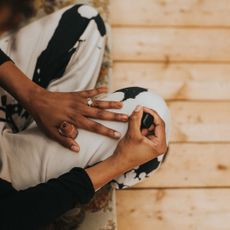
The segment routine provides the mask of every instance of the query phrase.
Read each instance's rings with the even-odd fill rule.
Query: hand
[[[118,165],[123,168],[124,172],[125,172],[135,167],[145,163],[166,152],[167,150],[166,138],[165,129],[165,123],[156,112],[152,110],[147,108],[143,108],[142,106],[138,106],[132,114],[130,118],[128,129],[126,135],[122,138],[117,147],[114,153]],[[155,126],[154,134],[148,134],[147,130],[142,131],[140,130],[141,124],[141,119],[144,112],[150,113],[154,118],[154,128]],[[153,131],[151,126],[149,131]]]
[[[101,87],[102,88],[77,92],[63,93],[55,92],[51,92],[44,90],[39,91],[39,93],[34,94],[32,105],[28,106],[31,113],[37,124],[46,134],[48,136],[62,144],[64,146],[78,152],[80,148],[78,144],[74,140],[77,134],[77,129],[80,128],[84,129],[114,138],[120,138],[120,133],[108,128],[88,118],[93,118],[105,120],[118,121],[126,122],[128,120],[128,116],[124,114],[115,113],[104,110],[107,109],[118,109],[122,107],[122,102],[94,100],[92,107],[87,105],[87,98],[91,98],[103,93],[107,93],[107,88]],[[61,136],[58,130],[63,123],[64,120],[67,127],[64,127],[65,134]],[[68,130],[73,130],[73,125],[76,131],[68,134]]]
[[[31,114],[39,127],[50,137],[57,141],[65,147],[70,148],[74,151],[79,151],[79,146],[74,140],[77,134],[77,128],[80,128],[99,133],[114,138],[119,138],[120,134],[115,131],[89,119],[88,117],[106,120],[123,121],[127,121],[129,116],[122,114],[118,114],[106,111],[105,109],[117,109],[122,107],[122,102],[111,102],[95,100],[92,107],[87,106],[87,99],[98,95],[99,94],[107,92],[107,88],[102,88],[78,92],[64,93],[50,92],[42,88],[26,77],[26,75],[22,72],[10,60],[0,66],[0,86],[10,93],[14,97],[18,100],[23,107]],[[58,130],[64,121],[69,127],[64,127],[64,137]],[[74,132],[69,133],[70,129]],[[73,130],[73,126],[75,126],[75,131]]]
[[[162,154],[167,151],[166,139],[165,130],[165,126],[164,122],[156,112],[146,108],[139,106],[135,110],[130,117],[129,126],[126,135],[122,138],[112,156],[101,162],[91,167],[86,169],[95,189],[96,190],[115,178],[135,167],[145,163]],[[154,124],[148,129],[140,130],[143,111],[151,114],[154,118]],[[152,134],[153,127],[155,127],[154,131],[154,135]],[[100,173],[105,171],[107,173]]]

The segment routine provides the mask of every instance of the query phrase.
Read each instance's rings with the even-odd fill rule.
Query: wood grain
[[[214,65],[210,64],[191,64],[175,63],[167,65],[163,63],[145,63],[123,62],[115,62],[113,68],[113,90],[134,85],[153,89],[166,99],[171,100],[230,100],[230,64],[218,64]]]
[[[113,59],[116,61],[161,61],[168,65],[171,61],[186,62],[230,62],[230,30],[224,29],[180,29],[148,28],[127,28],[123,27],[121,28],[113,28]]]
[[[206,144],[196,144],[187,143],[183,144],[171,144],[169,152],[165,161],[161,166],[159,170],[141,183],[135,186],[138,188],[176,188],[213,187],[230,187],[230,154],[229,152],[230,148],[230,144],[214,144],[210,143]]]
[[[118,230],[151,230],[155,229],[164,230],[172,230],[176,229],[191,230],[228,230],[230,225],[230,206],[228,205],[230,201],[230,189],[178,189],[162,190],[164,189],[156,190],[153,189],[149,190],[129,190],[117,192]]]
[[[172,102],[168,103],[171,113],[172,121],[171,136],[171,140],[175,142],[230,142],[230,102],[194,102],[188,101],[186,102]]]
[[[230,192],[230,162],[229,158],[230,142],[230,19],[230,1],[226,0],[137,0],[112,0],[110,4],[110,20],[112,24],[113,44],[113,60],[114,58],[112,89],[116,89],[135,85],[154,89],[167,100],[172,119],[171,140],[169,155],[159,171],[154,174],[147,180],[131,189],[117,192],[118,230],[151,230],[155,229],[166,230],[180,229],[185,230],[229,230],[230,220],[229,196]]]
[[[184,26],[188,27],[195,26],[230,26],[230,19],[229,15],[230,9],[230,2],[226,0],[172,0],[174,1],[169,0],[112,0],[110,6],[110,19],[113,26],[180,26]]]

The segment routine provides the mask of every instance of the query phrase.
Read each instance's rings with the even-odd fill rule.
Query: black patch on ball
[[[157,169],[160,163],[157,158],[154,158],[154,159],[146,163],[141,165],[136,169],[134,170],[136,174],[136,177],[134,177],[140,179],[140,177],[139,177],[141,173],[146,173],[146,175],[150,174],[153,170]]]
[[[124,93],[124,97],[122,101],[124,101],[130,98],[135,99],[137,95],[138,96],[140,93],[145,92],[149,91],[145,88],[137,87],[130,87],[126,88],[120,89],[114,92],[120,92]]]

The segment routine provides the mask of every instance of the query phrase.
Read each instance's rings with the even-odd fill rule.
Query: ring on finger
[[[89,97],[88,99],[87,97],[87,105],[90,107],[92,107],[93,103],[93,99]]]
[[[73,139],[73,135],[75,139],[78,133],[76,130],[76,127],[72,124],[68,122],[64,121],[60,124],[60,125],[58,129],[59,134],[61,134],[63,136],[72,136]]]

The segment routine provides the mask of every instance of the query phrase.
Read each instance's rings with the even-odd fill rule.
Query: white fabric
[[[66,68],[65,73],[63,77],[50,83],[48,89],[51,91],[62,92],[79,91],[94,88],[98,77],[104,52],[105,40],[105,36],[102,37],[99,32],[96,23],[92,19],[80,39],[85,41],[74,45],[78,49],[72,57]],[[48,43],[54,32],[63,13],[73,6],[69,6],[65,8],[32,23],[22,28],[13,36],[10,34],[3,37],[0,41],[0,47],[29,78],[32,79],[33,74],[36,64],[37,59],[41,52],[46,49]],[[0,131],[2,136],[0,138],[0,159],[2,162],[0,177],[11,181],[9,173],[10,162],[7,158],[8,150],[8,146],[3,137],[5,133],[11,132],[4,123],[0,122]],[[9,95],[0,87],[0,95],[7,95],[7,99],[12,103],[17,103],[16,100]],[[14,152],[16,153],[17,149],[23,150],[24,145],[20,145]],[[95,12],[95,10],[91,7],[87,6],[87,10]],[[30,146],[32,143],[24,147],[30,152]],[[4,117],[3,111],[0,111],[0,117]],[[24,126],[25,120],[24,122],[20,120],[19,122]]]
[[[2,123],[0,123],[1,144],[0,155],[3,166],[0,173],[0,177],[11,181],[13,185],[16,189],[23,189],[48,180],[48,179],[57,177],[75,167],[84,167],[92,165],[105,159],[112,154],[117,145],[118,141],[101,135],[83,130],[79,130],[79,134],[76,140],[79,144],[81,149],[78,154],[71,151],[45,136],[37,127],[34,121],[26,130],[15,134]],[[105,38],[100,35],[93,20],[89,25],[83,34],[81,38],[87,41],[84,46],[80,46],[78,51],[72,58],[66,70],[64,77],[54,81],[50,84],[48,89],[52,91],[75,91],[82,90],[94,87],[99,71],[102,60]],[[64,9],[52,15],[31,24],[20,30],[17,34],[17,52],[13,50],[10,37],[5,38],[0,42],[0,46],[31,79],[36,62],[37,57],[41,50],[45,49],[47,42],[51,37],[58,20],[65,9]],[[167,142],[169,141],[170,125],[170,119],[168,110],[166,105],[162,98],[153,92],[142,92],[134,99],[128,99],[124,101],[124,107],[119,110],[112,110],[110,111],[125,113],[130,115],[137,105],[142,105],[156,110],[166,123],[166,128]],[[104,121],[97,121],[120,132],[124,135],[127,129],[127,123]],[[104,100],[121,100],[125,97],[121,91],[113,94],[109,94]],[[134,185],[137,181],[133,178],[127,179],[126,185]],[[125,176],[121,176],[119,180],[125,181]],[[81,76],[76,79],[76,75]],[[162,157],[158,157],[160,162]]]
[[[11,180],[15,188],[20,189],[43,182],[47,181],[48,179],[56,177],[68,171],[72,168],[78,166],[83,168],[103,160],[112,155],[118,141],[98,134],[79,129],[79,134],[76,140],[79,144],[81,148],[79,153],[74,153],[55,142],[49,139],[37,128],[34,122],[26,130],[14,135],[9,129],[4,130],[2,134],[2,138],[4,145],[4,152],[7,156],[10,167],[9,171]],[[166,130],[167,142],[169,141],[170,129],[170,119],[167,107],[162,98],[157,95],[153,92],[145,92],[133,99],[125,100],[123,108],[118,111],[130,115],[136,106],[140,104],[149,108],[156,110],[166,123]],[[97,121],[122,133],[122,137],[126,133],[127,127],[127,123],[104,121]],[[117,93],[111,94],[105,99],[108,100],[122,99],[123,93]],[[131,179],[127,181],[126,185],[130,186],[138,182],[138,179],[132,180]],[[112,110],[110,111],[119,112],[116,110]],[[122,182],[125,178],[121,177]],[[6,165],[6,161],[2,163]]]

